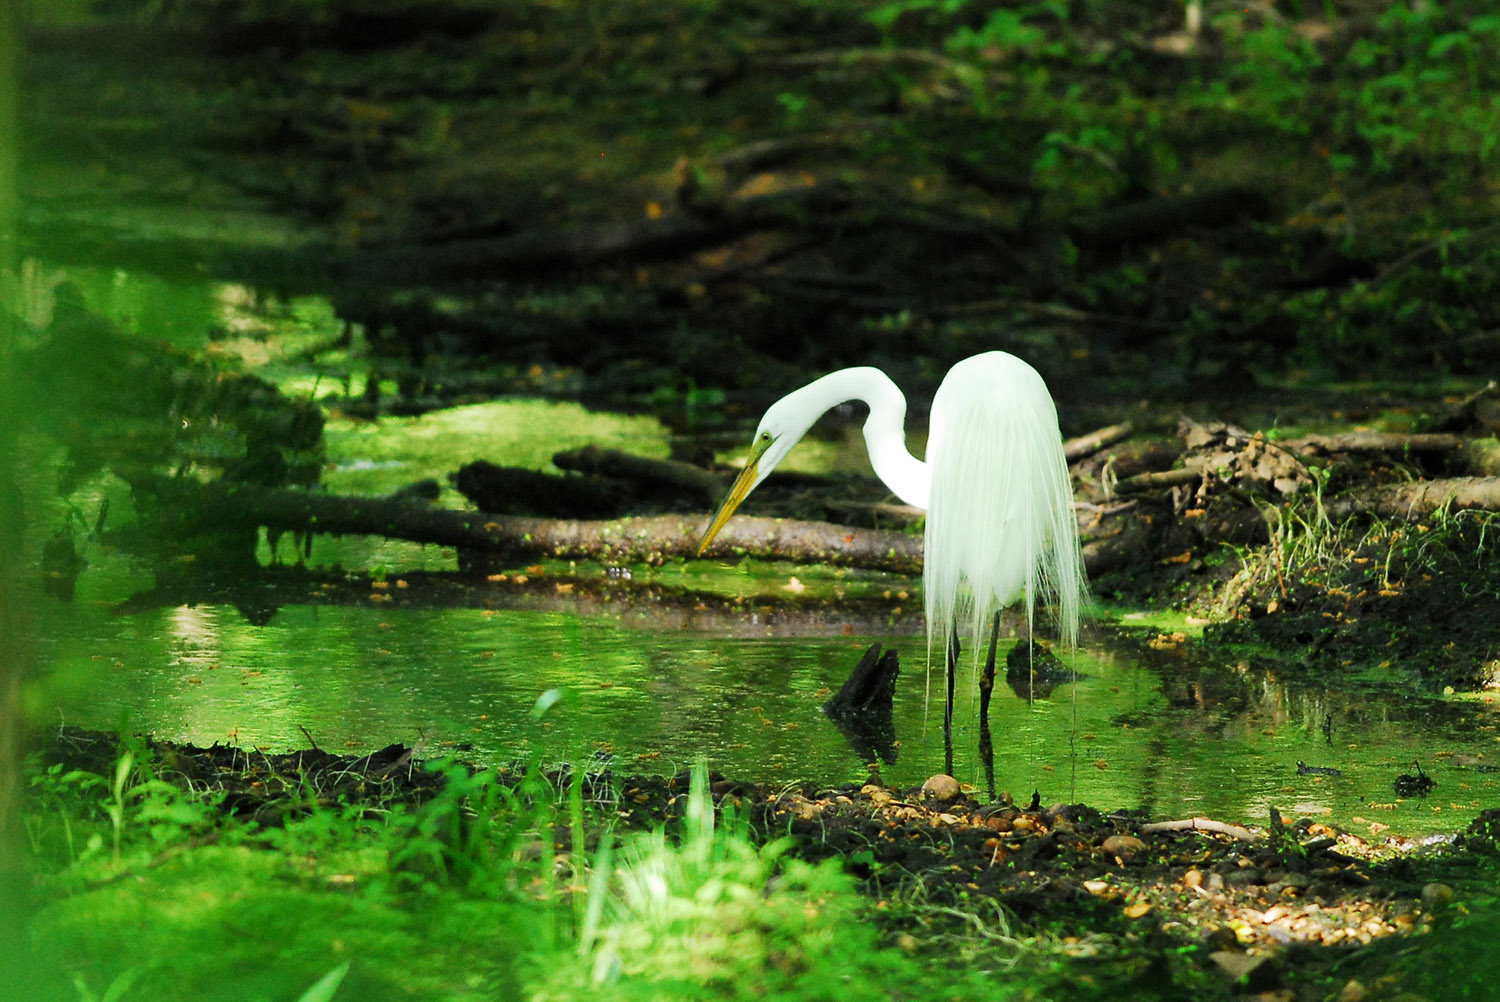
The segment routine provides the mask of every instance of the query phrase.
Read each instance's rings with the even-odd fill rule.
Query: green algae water
[[[368,593],[355,601],[279,600],[265,608],[213,597],[175,598],[158,589],[157,572],[94,543],[72,601],[47,599],[36,624],[41,665],[24,691],[29,724],[139,730],[177,741],[279,751],[309,745],[355,754],[397,743],[486,765],[535,754],[552,761],[608,762],[618,772],[676,773],[702,756],[726,776],[764,783],[831,785],[869,777],[871,753],[850,743],[820,710],[872,642],[900,651],[902,668],[892,713],[897,747],[876,765],[885,783],[912,787],[943,768],[940,676],[928,677],[920,616],[916,582],[871,575],[697,561],[647,568],[544,569],[546,601],[515,602],[480,578],[438,592],[416,571],[456,577],[453,550],[380,539],[319,537],[307,553],[288,538],[260,540],[262,565],[305,563],[332,583],[357,573]],[[1298,675],[1294,666],[1241,658],[1192,640],[1155,646],[1104,621],[1066,662],[1077,678],[1025,699],[1000,683],[990,715],[996,792],[1171,818],[1199,815],[1264,826],[1272,813],[1318,818],[1365,835],[1420,835],[1459,828],[1495,796],[1496,704]],[[331,490],[378,496],[478,458],[547,470],[554,451],[592,443],[657,457],[668,454],[668,432],[652,417],[597,414],[572,403],[507,398],[413,417],[360,421],[329,414],[323,482]],[[207,325],[253,334],[235,348],[241,365],[271,338],[297,349],[331,343],[338,322],[326,301],[307,296],[282,308],[272,330],[260,329],[239,287],[181,288],[114,272],[82,277],[98,311],[122,324],[160,332],[186,351]],[[577,580],[613,574],[728,594],[778,575],[809,612],[768,619],[750,603],[712,613],[640,599],[611,604],[572,593]],[[965,670],[957,697],[955,774],[983,795],[990,786],[979,748],[973,677]],[[130,521],[131,500],[122,483],[101,472],[41,514],[54,526],[68,505],[83,522],[109,503],[111,526]],[[348,360],[333,348],[308,363],[265,360],[256,368],[288,391],[313,397]],[[37,498],[55,495],[54,453],[39,445],[28,457]],[[795,458],[845,467],[860,460],[845,447],[809,443]],[[1438,783],[1426,798],[1399,797],[1392,782],[1420,767]],[[887,619],[845,613],[843,602],[895,594]],[[533,711],[544,692],[565,694],[538,720]],[[462,504],[446,486],[439,504]],[[40,574],[34,557],[18,571]]]
[[[729,636],[709,630],[659,629],[555,611],[290,605],[264,625],[252,625],[235,607],[207,605],[120,612],[94,594],[73,607],[56,606],[43,654],[51,670],[27,689],[32,723],[139,730],[177,741],[279,751],[309,745],[354,754],[398,743],[487,765],[538,752],[550,761],[608,761],[618,772],[676,773],[701,755],[727,776],[765,783],[833,785],[869,775],[866,759],[820,710],[871,641],[900,650],[903,666],[894,707],[896,759],[878,764],[886,783],[911,787],[943,768],[939,678],[928,695],[922,636]],[[1198,815],[1264,825],[1273,806],[1287,817],[1309,816],[1368,834],[1420,835],[1460,826],[1495,793],[1496,777],[1484,768],[1495,740],[1489,704],[1387,705],[1356,694],[1281,683],[1264,669],[1185,650],[1163,659],[1133,638],[1113,637],[1066,658],[1079,679],[1027,701],[999,684],[991,713],[996,786],[1022,800],[1082,802],[1105,809],[1139,809],[1158,819]],[[956,774],[984,791],[971,679],[964,677],[957,697]],[[1390,784],[1415,761],[1439,781],[1426,799],[1399,798]],[[552,689],[566,695],[538,721],[532,714],[538,697]],[[1299,763],[1340,774],[1299,772]]]

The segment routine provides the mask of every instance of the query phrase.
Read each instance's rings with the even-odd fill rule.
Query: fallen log
[[[1065,458],[1071,462],[1093,453],[1127,437],[1134,430],[1128,421],[1102,428],[1088,434],[1065,441],[1063,446]]]
[[[1500,510],[1500,477],[1460,477],[1402,483],[1354,490],[1326,502],[1326,513],[1333,519],[1342,519],[1354,515],[1366,513],[1382,517],[1416,521],[1444,508],[1452,510],[1473,509],[1492,511]]]
[[[609,563],[659,563],[669,558],[693,556],[709,515],[673,515],[600,521],[558,520],[436,508],[403,499],[338,496],[309,491],[171,478],[144,471],[123,470],[118,473],[133,487],[144,522],[158,535],[166,539],[208,531],[233,533],[264,526],[275,532],[366,534],[448,546],[505,559],[589,559]],[[921,571],[922,538],[899,533],[785,519],[738,517],[719,534],[709,552],[711,556],[746,556],[864,567],[913,574]]]
[[[647,488],[654,493],[680,492],[712,506],[728,488],[730,478],[719,476],[689,463],[666,459],[654,459],[616,450],[589,445],[582,448],[555,453],[553,463],[563,470],[627,481]]]
[[[1204,470],[1192,467],[1184,467],[1174,469],[1141,473],[1119,481],[1116,485],[1116,492],[1123,494],[1198,483],[1203,480]]]
[[[1450,452],[1465,448],[1465,438],[1450,434],[1398,434],[1367,431],[1357,431],[1333,436],[1313,435],[1298,439],[1264,444],[1289,457],[1351,453],[1417,453]],[[1147,491],[1198,483],[1212,470],[1226,466],[1222,453],[1205,453],[1206,448],[1215,442],[1215,436],[1228,432],[1230,439],[1225,447],[1235,451],[1264,440],[1258,435],[1225,426],[1204,425],[1193,427],[1199,437],[1187,436],[1188,452],[1184,455],[1181,468],[1146,472],[1122,479],[1115,486],[1121,494]],[[1115,429],[1103,429],[1099,436]]]
[[[613,479],[584,475],[561,475],[526,469],[501,466],[477,459],[449,475],[449,481],[468,501],[481,511],[498,514],[526,516],[530,515],[574,519],[598,519],[619,517],[635,499],[629,485]]]
[[[1293,451],[1330,453],[1351,452],[1434,452],[1458,450],[1465,442],[1459,435],[1437,433],[1417,434],[1398,434],[1367,431],[1356,431],[1332,436],[1313,435],[1283,443],[1285,447]]]

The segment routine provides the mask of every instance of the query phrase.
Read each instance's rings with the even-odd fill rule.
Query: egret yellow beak
[[[759,461],[771,444],[771,438],[758,439],[752,448],[745,467],[737,477],[718,511],[700,539],[695,555],[701,556],[707,547],[726,524],[757,482],[757,474]]]

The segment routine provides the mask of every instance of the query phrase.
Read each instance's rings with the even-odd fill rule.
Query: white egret
[[[910,454],[904,442],[905,398],[893,381],[878,368],[855,367],[832,372],[774,402],[760,421],[746,464],[699,543],[700,556],[748,495],[775,468],[822,414],[843,401],[862,400],[870,407],[863,431],[875,475],[902,501],[927,510],[923,577],[929,660],[935,638],[948,654],[946,729],[950,725],[954,667],[953,640],[967,634],[977,657],[979,633],[992,614],[1024,597],[1030,627],[1039,597],[1054,607],[1059,637],[1068,647],[1076,643],[1084,583],[1070,480],[1054,404],[1042,378],[1027,362],[1005,352],[991,351],[962,360],[950,369],[933,398],[925,462]]]

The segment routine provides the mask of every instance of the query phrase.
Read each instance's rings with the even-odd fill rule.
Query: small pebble
[[[1147,848],[1147,844],[1137,837],[1130,835],[1115,834],[1110,836],[1103,841],[1101,847],[1106,854],[1117,857],[1124,861],[1129,861],[1145,852]]]
[[[943,800],[950,800],[959,796],[961,792],[960,786],[957,780],[951,776],[944,774],[935,774],[923,783],[922,789],[923,793],[930,797]]]
[[[824,810],[822,805],[809,801],[802,801],[794,805],[794,809],[799,819],[806,821],[816,820],[822,817]]]
[[[1369,996],[1369,991],[1358,979],[1350,979],[1343,987],[1336,998],[1338,1002],[1364,1002]]]

